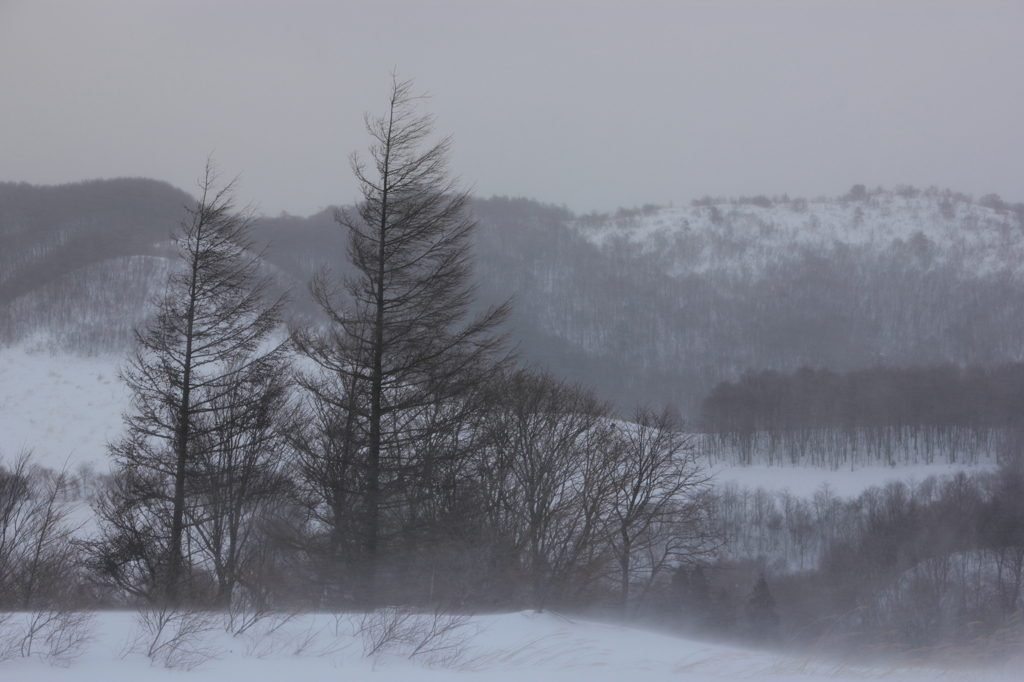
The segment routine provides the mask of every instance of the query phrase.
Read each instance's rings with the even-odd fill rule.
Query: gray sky
[[[362,114],[383,110],[393,68],[432,96],[424,109],[436,115],[438,133],[454,135],[452,167],[479,196],[525,196],[586,212],[720,195],[838,196],[855,183],[891,187],[902,182],[1024,201],[1024,2],[838,2],[571,2],[339,2],[0,0],[0,180],[44,184],[127,176],[158,177],[191,192],[210,152],[228,177],[242,173],[239,199],[256,201],[269,216],[284,210],[300,216],[357,198],[347,155],[367,146]]]

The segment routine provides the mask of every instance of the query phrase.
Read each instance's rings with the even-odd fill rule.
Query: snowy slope
[[[994,460],[986,460],[976,466],[943,463],[888,466],[865,466],[852,469],[830,470],[825,468],[768,466],[757,464],[745,467],[727,466],[719,464],[711,468],[716,486],[735,483],[740,488],[762,488],[772,491],[787,491],[799,497],[810,497],[826,484],[835,495],[852,499],[871,486],[879,486],[894,479],[912,482],[919,482],[931,476],[943,476],[963,471],[994,470],[996,465]]]
[[[476,616],[466,628],[469,638],[454,661],[442,662],[423,656],[411,661],[401,647],[379,656],[367,656],[357,617],[303,616],[286,624],[277,634],[258,635],[262,626],[246,637],[230,637],[218,623],[202,634],[212,657],[190,672],[169,671],[139,651],[124,653],[141,632],[131,613],[100,613],[94,615],[95,635],[82,655],[65,668],[34,656],[0,662],[0,679],[6,681],[182,679],[198,680],[359,679],[404,680],[627,680],[641,675],[644,680],[821,680],[842,676],[915,681],[935,679],[936,670],[883,664],[858,665],[702,643],[637,629],[534,613]],[[24,345],[0,349],[0,447],[8,458],[24,446],[33,448],[42,464],[53,467],[89,462],[106,471],[105,442],[118,437],[121,412],[128,408],[126,392],[115,376],[119,357],[82,358],[49,354]],[[925,476],[948,471],[946,466],[903,468],[868,467],[850,471],[774,467],[716,468],[716,480],[810,495],[825,481],[840,495],[855,495],[865,487],[896,476]],[[944,680],[1021,680],[1024,663],[1017,661],[984,669],[941,670]],[[6,625],[8,634],[19,631],[17,617]],[[4,624],[0,622],[0,641],[4,638]]]
[[[24,450],[31,450],[37,463],[59,470],[67,463],[72,468],[79,463],[92,463],[99,471],[107,468],[106,443],[120,435],[121,415],[128,406],[128,396],[116,375],[120,359],[112,356],[96,357],[81,357],[70,355],[55,355],[35,349],[39,344],[28,343],[12,347],[0,347],[0,452],[7,458],[13,458]]]

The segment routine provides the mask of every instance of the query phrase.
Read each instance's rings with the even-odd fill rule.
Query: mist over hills
[[[575,215],[563,208],[504,196],[475,201],[480,307],[515,297],[514,334],[523,359],[589,384],[624,409],[637,402],[674,405],[685,415],[694,417],[699,401],[720,382],[765,369],[791,371],[803,366],[848,371],[879,365],[900,366],[946,363],[989,366],[1024,360],[1024,204],[1009,205],[992,194],[978,199],[948,191],[902,187],[890,191],[857,186],[840,198],[811,200],[776,198],[702,199],[682,208],[649,206],[606,214]],[[168,237],[192,197],[166,183],[143,179],[122,179],[46,187],[0,183],[0,344],[31,343],[42,349],[89,354],[122,352],[131,341],[131,327],[146,316],[148,299],[162,287],[172,254]],[[339,274],[346,270],[346,240],[329,209],[307,218],[285,215],[261,219],[255,232],[283,286],[292,288],[295,314],[314,316],[304,285],[323,266]]]

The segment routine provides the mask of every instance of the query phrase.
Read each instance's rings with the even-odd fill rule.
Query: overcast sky
[[[266,214],[309,215],[328,205],[352,202],[358,196],[348,164],[349,153],[367,147],[362,113],[383,111],[393,68],[432,95],[423,108],[436,116],[438,133],[454,135],[452,167],[479,196],[525,196],[586,212],[714,196],[757,195],[836,196],[854,184],[936,186],[979,195],[995,192],[1010,201],[1024,201],[1024,2],[769,2],[569,2],[339,2],[0,0],[0,180],[47,184],[126,176],[157,177],[191,192],[211,152],[226,176],[242,175],[239,199],[256,201]]]

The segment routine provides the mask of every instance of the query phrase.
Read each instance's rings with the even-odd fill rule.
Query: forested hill
[[[1024,360],[1024,204],[1008,205],[993,194],[979,199],[939,190],[868,190],[859,185],[841,198],[813,200],[758,197],[734,200],[702,199],[684,207],[646,207],[604,215],[582,215],[523,199],[494,198],[476,201],[481,306],[516,296],[515,331],[522,357],[597,387],[600,393],[626,408],[635,402],[672,403],[689,416],[714,386],[750,370],[792,371],[802,366],[849,371],[881,365],[904,366],[942,363],[992,365]],[[130,340],[130,325],[145,314],[145,300],[166,276],[167,237],[191,197],[164,183],[134,178],[50,187],[0,183],[0,342],[11,343],[27,340],[52,348],[90,353],[121,350]],[[312,314],[303,285],[318,267],[345,268],[345,241],[328,210],[308,218],[283,216],[262,219],[256,231],[284,285],[293,287],[295,310]]]
[[[26,184],[0,183],[0,291],[0,305],[4,305],[65,275],[75,269],[120,256],[156,253],[155,244],[167,240],[171,228],[178,223],[184,205],[193,200],[186,193],[165,183],[142,179],[118,179],[39,187]]]
[[[1010,205],[991,195],[976,201],[964,195],[934,190],[868,191],[858,185],[845,197],[818,200],[753,198],[728,201],[705,199],[684,207],[646,207],[610,215],[575,216],[526,202],[492,199],[477,206],[486,226],[481,249],[485,281],[497,291],[504,280],[518,293],[517,322],[533,355],[554,358],[623,402],[645,400],[673,402],[692,416],[695,397],[709,392],[720,380],[734,380],[748,370],[792,371],[803,366],[848,371],[880,365],[1000,364],[1024,359],[1024,204]]]

